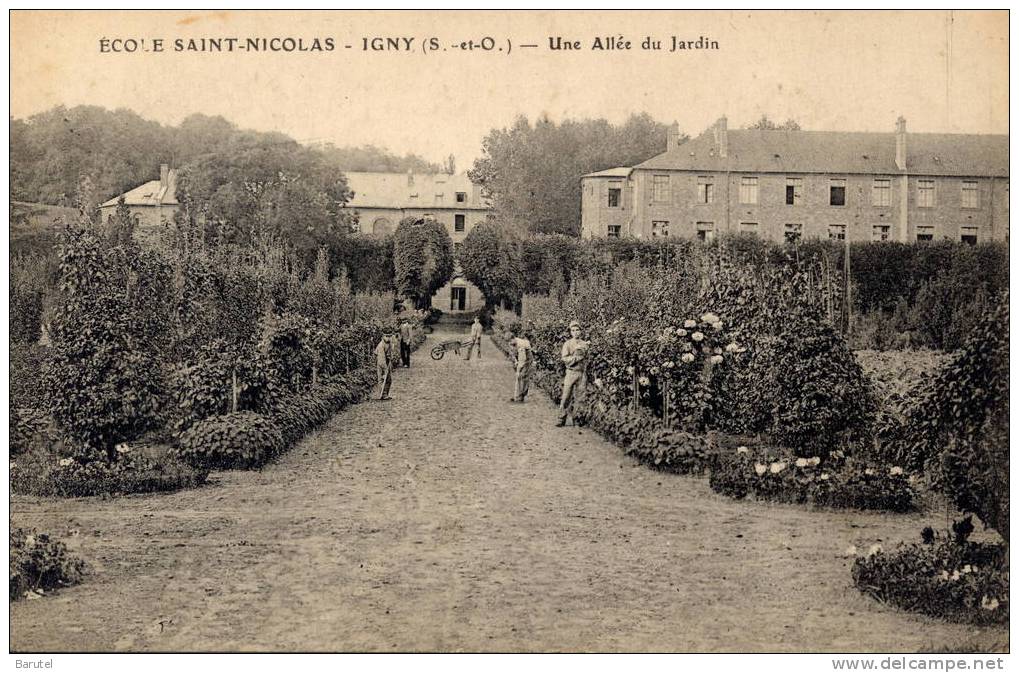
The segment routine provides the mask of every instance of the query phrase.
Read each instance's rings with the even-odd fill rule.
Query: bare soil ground
[[[895,515],[807,510],[802,507],[732,501],[709,492],[706,480],[654,472],[637,464],[588,429],[554,428],[554,407],[536,391],[525,405],[511,405],[512,367],[486,339],[483,358],[466,362],[449,353],[438,363],[427,357],[430,346],[446,335],[435,334],[414,356],[411,369],[395,371],[392,401],[360,403],[342,413],[262,472],[217,472],[206,488],[172,494],[66,500],[14,497],[11,522],[59,534],[93,567],[84,584],[41,599],[11,604],[11,649],[19,651],[641,651],[731,652],[792,651],[907,652],[946,646],[1008,647],[1008,631],[946,624],[883,607],[853,589],[846,549],[916,539],[923,525],[945,526],[944,514]]]

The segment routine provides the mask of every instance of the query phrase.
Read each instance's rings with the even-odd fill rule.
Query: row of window
[[[455,192],[455,203],[467,203],[467,194],[464,192]],[[444,193],[436,193],[434,198],[435,200],[433,205],[443,205]],[[415,199],[419,197],[418,193],[415,192],[410,194],[410,199]]]
[[[871,205],[877,207],[891,207],[891,179],[875,178],[871,188]],[[759,203],[759,177],[746,176],[741,178],[739,189],[740,203],[750,205]],[[917,206],[923,208],[936,206],[936,188],[934,179],[918,179],[917,184]],[[652,175],[652,198],[654,202],[664,203],[671,200],[670,175]],[[961,187],[961,204],[962,208],[977,209],[980,205],[978,181],[963,181]],[[847,202],[846,179],[829,179],[829,206],[845,206]],[[803,178],[787,178],[785,189],[785,204],[798,206],[803,200]],[[698,178],[696,204],[709,204],[714,202],[714,184],[711,177],[702,176]],[[608,192],[608,208],[621,207],[621,188],[609,187]]]
[[[783,233],[785,242],[796,242],[803,237],[803,223],[785,223]],[[714,239],[715,225],[710,221],[697,221],[696,226],[696,235],[699,240],[708,241]],[[978,226],[962,225],[960,229],[960,241],[975,245],[978,240]],[[652,238],[668,237],[670,221],[666,220],[652,220],[651,233]],[[890,225],[872,225],[871,241],[886,241],[890,239]],[[833,224],[828,226],[828,236],[830,240],[846,240],[846,224]],[[934,241],[934,226],[917,226],[916,238],[917,242]],[[760,235],[760,223],[750,221],[740,221],[739,226],[740,233]],[[622,229],[619,225],[608,225],[608,237],[618,238]]]

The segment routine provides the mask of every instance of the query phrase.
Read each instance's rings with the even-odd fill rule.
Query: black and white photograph
[[[926,670],[1006,668],[1009,643],[1009,10],[43,10],[9,10],[9,668],[106,669],[85,655],[123,653],[110,666],[213,666],[180,654],[783,654],[781,670]],[[669,670],[714,670],[725,657],[668,657]]]

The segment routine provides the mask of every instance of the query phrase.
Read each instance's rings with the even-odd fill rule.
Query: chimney
[[[414,185],[414,181],[413,172],[411,169],[408,169],[407,174],[407,186],[409,187]]]
[[[164,189],[168,186],[168,182],[169,168],[168,164],[161,164],[160,169],[160,187]]]
[[[723,116],[718,119],[713,130],[715,142],[718,147],[719,157],[726,158],[728,154],[727,119],[724,115]]]
[[[681,135],[678,122],[674,122],[669,128],[667,134],[667,151],[671,151],[675,150],[679,147]]]
[[[906,170],[906,119],[901,115],[897,120],[896,127],[896,143],[895,162],[898,169],[904,171]]]

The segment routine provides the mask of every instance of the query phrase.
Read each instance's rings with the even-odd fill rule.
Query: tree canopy
[[[394,236],[393,259],[396,289],[399,294],[412,299],[419,308],[426,307],[432,295],[452,277],[455,267],[451,237],[445,227],[434,219],[406,217],[400,222]]]
[[[765,130],[780,130],[797,131],[801,130],[800,125],[794,119],[787,119],[783,124],[778,124],[770,119],[766,114],[763,114],[759,120],[747,127],[748,129]]]
[[[483,140],[483,156],[475,161],[469,176],[493,202],[493,208],[501,220],[523,231],[579,235],[581,219],[581,177],[585,174],[620,166],[631,166],[665,151],[668,127],[645,114],[631,116],[623,125],[614,125],[605,120],[567,120],[557,124],[544,116],[533,123],[521,115],[510,128],[494,129]]]
[[[494,306],[504,302],[516,306],[521,300],[524,289],[523,241],[514,232],[490,218],[473,228],[466,238],[459,256],[460,264],[465,278],[479,288],[485,296],[487,305]]]

